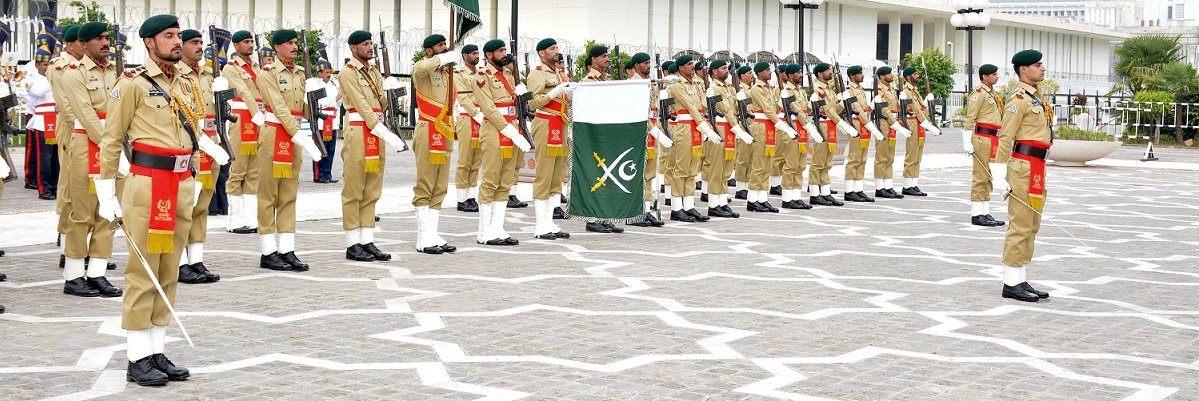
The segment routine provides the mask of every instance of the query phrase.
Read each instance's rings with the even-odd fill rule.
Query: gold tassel
[[[432,165],[439,165],[446,164],[446,153],[430,153],[429,158],[429,163]]]
[[[251,142],[242,142],[240,149],[240,153],[243,155],[254,155],[258,154],[258,150],[257,143]]]
[[[734,150],[730,150],[726,149],[725,152],[725,160],[733,160],[734,158]]]
[[[804,153],[808,152],[807,151],[807,144],[805,143],[800,143],[799,146],[799,152]]]
[[[647,148],[647,152],[646,154],[647,160],[654,159],[656,158],[656,152],[654,148]]]
[[[89,186],[89,194],[97,194],[94,179],[90,179],[88,180]]]
[[[836,155],[836,146],[838,146],[834,143],[829,143],[828,145],[829,153],[832,154]]]
[[[208,173],[209,174],[201,174],[197,175],[196,180],[202,183],[202,189],[215,189],[215,183],[212,174]]]
[[[774,145],[767,145],[765,148],[765,154],[768,156],[773,156],[776,154]]]
[[[481,144],[479,140],[480,139],[471,139],[471,148],[476,149],[477,149],[481,148]]]
[[[376,172],[380,172],[380,166],[379,159],[367,159],[365,162],[364,171],[368,173]]]
[[[896,145],[896,139],[892,138],[891,138],[888,140],[890,148],[891,147],[895,147]]]
[[[510,147],[506,148],[501,148],[501,157],[504,159],[509,159],[513,157],[513,149]]]
[[[167,254],[173,252],[173,233],[164,234],[160,233],[150,233],[148,236],[148,248],[147,252],[158,254]]]
[[[869,148],[870,140],[866,139],[868,140],[860,140],[859,143],[861,149],[867,149]]]
[[[548,155],[554,157],[559,157],[564,156],[564,151],[562,145],[548,145],[547,152]]]
[[[1034,209],[1039,212],[1043,211],[1044,199],[1043,195],[1037,195],[1029,194],[1029,205]]]
[[[46,139],[46,143],[49,144],[57,144],[57,140],[56,137],[49,137]]]
[[[292,178],[292,166],[289,164],[273,164],[273,178]]]
[[[919,146],[923,147],[925,144],[925,138],[919,138],[918,142]]]
[[[692,152],[692,157],[702,157],[702,148],[700,147],[693,147]]]

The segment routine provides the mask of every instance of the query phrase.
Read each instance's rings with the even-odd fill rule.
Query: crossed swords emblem
[[[591,187],[591,192],[595,192],[599,188],[603,186],[607,186],[607,181],[609,177],[614,184],[626,193],[631,193],[620,181],[613,172],[618,166],[622,165],[622,159],[633,149],[629,148],[618,156],[612,164],[607,164],[605,159],[600,157],[597,152],[593,152],[593,156],[597,162],[597,166],[603,170],[603,176],[596,178],[597,182]],[[625,177],[622,171],[621,177],[627,180],[633,177]],[[626,164],[631,161],[625,161]]]

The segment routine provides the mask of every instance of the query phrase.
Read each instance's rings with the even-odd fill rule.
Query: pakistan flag
[[[567,213],[576,217],[589,217],[610,220],[629,220],[643,215],[644,181],[644,168],[646,161],[646,141],[651,91],[648,80],[628,80],[624,81],[590,82],[572,84],[576,89],[572,97],[573,137],[571,150],[572,162],[571,189]]]

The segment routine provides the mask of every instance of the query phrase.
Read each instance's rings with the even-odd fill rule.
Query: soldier
[[[606,72],[611,62],[611,57],[608,52],[608,47],[601,45],[595,45],[588,51],[588,55],[585,60],[585,64],[588,68],[588,72],[581,82],[592,82],[609,81],[614,78]],[[585,218],[586,223],[585,227],[587,231],[602,233],[623,233],[624,229],[616,225],[610,221],[593,218]]]
[[[342,214],[347,246],[346,259],[361,261],[388,261],[392,256],[379,250],[374,243],[375,208],[382,192],[385,152],[381,152],[380,138],[398,152],[403,148],[402,140],[388,128],[381,118],[383,110],[389,106],[384,87],[399,84],[389,77],[386,82],[376,67],[368,62],[373,58],[374,45],[369,32],[358,30],[349,35],[348,42],[353,57],[337,77],[343,90],[346,114],[345,140],[341,154],[343,163]],[[417,206],[418,222],[418,250],[420,243],[431,227],[435,232],[436,215],[431,213],[428,205]],[[418,177],[425,177],[420,163],[425,157],[418,153]],[[414,140],[419,145],[423,142],[425,135],[415,135]],[[435,213],[440,205],[439,201],[433,204]],[[417,191],[417,197],[423,196],[423,192]],[[422,151],[421,146],[417,146],[417,153]],[[317,86],[326,84],[318,81]]]
[[[169,381],[185,380],[191,375],[187,369],[176,367],[165,355],[166,329],[172,317],[167,303],[174,304],[178,274],[176,267],[191,225],[196,194],[191,163],[196,147],[215,154],[219,146],[196,132],[205,114],[202,93],[195,80],[183,76],[175,67],[181,56],[181,42],[177,19],[174,15],[158,15],[145,20],[138,31],[150,55],[141,67],[124,72],[115,90],[103,93],[111,99],[110,118],[104,130],[99,163],[101,177],[94,182],[100,198],[100,214],[105,218],[122,219],[127,239],[136,245],[144,259],[132,255],[125,271],[125,281],[129,290],[124,298],[121,327],[127,331],[127,380],[143,386],[164,385]],[[126,136],[132,145],[133,174],[128,179],[119,204],[115,194],[114,183]],[[80,38],[89,36],[86,24],[80,31]],[[165,294],[165,299],[156,292],[155,280]]]
[[[1034,303],[1043,298],[1048,298],[1049,294],[1035,289],[1027,282],[1026,269],[1032,260],[1036,235],[1039,230],[1046,196],[1044,163],[1053,139],[1051,129],[1054,119],[1053,107],[1044,97],[1038,86],[1045,76],[1046,69],[1040,52],[1030,49],[1016,53],[1012,58],[1013,68],[1019,80],[1016,91],[1007,101],[995,162],[1007,164],[1007,182],[1010,186],[1009,195],[1016,202],[1008,201],[1008,213],[1011,224],[1008,228],[1004,242],[1003,259],[1004,268],[1002,297]]]
[[[72,196],[71,225],[66,240],[65,280],[64,293],[87,297],[118,297],[123,293],[120,289],[111,285],[104,276],[108,260],[112,255],[113,235],[108,219],[98,214],[99,207],[98,198],[104,195],[94,180],[100,175],[99,149],[105,124],[108,96],[115,84],[117,72],[114,65],[108,62],[109,39],[108,24],[101,22],[89,22],[78,28],[77,39],[82,43],[86,55],[78,64],[70,64],[62,79],[63,94],[75,118],[75,136],[71,141],[71,192]],[[87,262],[85,279],[84,257],[91,257]],[[120,168],[124,173],[128,168]]]
[[[768,203],[769,182],[772,160],[775,156],[777,144],[777,131],[781,131],[790,137],[795,138],[799,135],[780,116],[779,90],[769,83],[771,72],[770,64],[766,62],[759,62],[754,65],[753,70],[757,77],[757,81],[749,91],[749,97],[753,101],[748,110],[753,116],[753,121],[750,125],[754,138],[750,146],[751,157],[748,188],[747,210],[754,212],[769,212],[778,213],[778,209]]]
[[[229,215],[227,227],[228,232],[240,234],[251,234],[257,232],[257,199],[259,155],[258,137],[261,127],[265,122],[265,116],[262,110],[262,98],[257,83],[261,68],[251,56],[254,50],[254,37],[249,31],[241,30],[232,34],[232,44],[236,53],[222,69],[221,76],[227,79],[231,88],[235,89],[238,96],[230,102],[232,113],[238,117],[237,121],[231,124],[228,134],[230,141],[230,149],[238,153],[229,168],[229,176],[226,183],[226,191],[229,201]]]
[[[824,129],[823,135],[824,144],[817,144],[813,155],[811,168],[809,172],[809,201],[812,205],[831,206],[843,206],[843,203],[831,196],[831,184],[829,173],[832,167],[832,159],[836,152],[838,130],[843,135],[857,136],[857,132],[849,122],[842,119],[840,113],[843,106],[839,100],[839,96],[828,83],[834,73],[826,63],[819,63],[812,69],[815,79],[813,86],[814,92],[809,99],[814,104],[823,100],[823,106],[818,108],[820,120],[817,124],[817,129]]]
[[[482,159],[480,149],[480,131],[482,126],[483,116],[474,100],[475,77],[480,56],[478,46],[469,43],[462,48],[463,67],[455,73],[455,87],[458,92],[459,118],[455,120],[458,159],[455,180],[458,201],[457,210],[468,212],[478,212],[480,207],[476,199],[478,192],[479,170]]]
[[[645,189],[644,193],[645,213],[641,219],[630,224],[635,226],[646,227],[659,227],[665,224],[653,213],[655,194],[655,189],[661,181],[659,172],[658,141],[662,142],[662,150],[668,149],[671,144],[669,136],[665,135],[660,128],[657,98],[653,96],[650,100],[651,115],[647,125],[647,145],[646,162],[644,172]],[[628,77],[633,80],[640,79],[652,79],[649,75],[651,70],[650,57],[647,53],[640,52],[632,56],[632,72]]]
[[[1004,226],[1004,222],[995,220],[989,213],[990,194],[993,189],[990,164],[996,160],[1001,120],[1000,115],[1003,105],[1002,98],[996,95],[993,87],[998,80],[998,67],[990,64],[985,64],[979,68],[980,86],[970,95],[963,132],[963,148],[973,159],[972,183],[970,196],[971,204],[971,224],[983,226]]]
[[[265,67],[265,66],[269,65],[274,64],[278,55],[276,51],[271,47],[265,46],[257,50],[260,55],[261,65]]]
[[[809,138],[823,140],[811,119],[811,106],[809,96],[802,88],[803,78],[802,66],[798,64],[789,64],[784,71],[785,80],[791,85],[784,87],[789,91],[788,95],[794,96],[795,101],[786,107],[790,107],[793,115],[792,125],[798,128],[798,136],[794,139],[784,136],[781,141],[782,146],[779,150],[783,159],[781,188],[782,192],[782,208],[806,210],[813,207],[802,200],[804,173],[807,167],[808,154],[807,150]]]
[[[517,117],[515,103],[516,98],[527,91],[524,85],[519,83],[510,63],[505,43],[497,38],[484,43],[483,50],[488,65],[476,75],[474,99],[484,116],[480,137],[482,156],[482,183],[479,196],[480,212],[476,242],[487,245],[506,246],[518,245],[519,241],[510,237],[503,227],[508,201],[505,196],[516,181],[515,176],[520,160],[515,148],[524,153],[531,147],[513,123]],[[443,45],[431,41],[444,38],[426,39],[426,53],[432,55],[446,53],[426,60],[433,67],[460,61],[460,54],[455,51],[446,52]],[[453,99],[445,94],[430,93],[429,107],[434,110],[442,99]],[[445,90],[437,80],[446,79],[434,74],[427,90]],[[448,125],[448,121],[441,123]]]
[[[297,33],[293,30],[285,29],[274,31],[271,41],[278,58],[274,63],[262,67],[258,82],[265,108],[265,123],[258,137],[258,145],[263,157],[258,157],[258,229],[261,245],[260,267],[275,270],[307,271],[310,267],[295,256],[295,218],[299,171],[302,165],[302,156],[294,151],[293,144],[299,146],[314,160],[321,159],[317,146],[313,141],[310,130],[301,130],[300,122],[308,111],[305,96],[307,84],[303,68],[294,62],[298,56]],[[275,232],[279,232],[278,245],[275,241]]]
[[[337,117],[342,105],[343,96],[336,81],[332,80],[333,69],[330,62],[322,59],[316,62],[317,76],[326,91],[326,96],[318,100],[322,117],[318,119],[320,138],[328,154],[332,156],[335,152],[338,134],[341,129],[339,120]],[[324,184],[340,182],[332,177],[333,157],[328,157],[313,163],[314,182]]]
[[[706,143],[704,151],[708,158],[708,167],[702,174],[707,180],[708,200],[709,208],[706,215],[713,217],[734,218],[741,217],[728,206],[729,190],[727,182],[732,175],[737,137],[745,141],[752,141],[752,136],[739,125],[737,107],[737,96],[734,88],[727,80],[729,76],[729,68],[725,60],[715,60],[708,66],[712,83],[709,96],[721,96],[721,101],[717,103],[715,112],[717,113],[716,125],[718,132],[724,139],[723,143]]]
[[[77,40],[78,25],[68,25],[63,30],[64,50],[52,62],[46,76],[50,84],[57,111],[53,117],[55,124],[55,134],[59,155],[59,169],[56,211],[59,215],[57,230],[59,234],[60,256],[60,268],[65,267],[65,250],[67,233],[73,228],[70,220],[73,204],[69,195],[71,167],[70,163],[72,159],[69,145],[73,136],[74,118],[67,104],[67,97],[62,88],[62,78],[64,73],[70,70],[69,66],[75,64],[83,57],[82,46]],[[109,270],[116,268],[114,264]]]
[[[847,70],[850,83],[843,95],[844,99],[855,99],[851,106],[856,114],[852,121],[856,134],[856,141],[850,139],[846,165],[844,200],[854,202],[874,202],[875,200],[864,193],[864,183],[865,167],[872,138],[880,139],[884,136],[870,119],[873,110],[871,99],[861,85],[864,79],[864,73],[861,66],[851,66]]]
[[[911,100],[906,109],[907,129],[916,134],[914,138],[910,136],[905,141],[906,148],[903,173],[904,181],[902,193],[906,195],[919,196],[927,196],[927,194],[918,188],[918,179],[926,134],[938,135],[942,133],[930,121],[926,104],[922,99],[915,85],[920,76],[916,69],[910,67],[904,70],[904,75],[906,82],[900,95],[900,100]]]
[[[570,146],[567,137],[567,131],[571,124],[569,117],[569,95],[571,91],[570,82],[563,82],[555,65],[559,57],[557,42],[550,37],[540,41],[535,48],[542,63],[529,73],[527,80],[529,91],[535,95],[529,102],[529,107],[537,110],[532,126],[536,159],[536,175],[533,185],[533,193],[536,221],[534,232],[535,238],[551,240],[561,238],[569,238],[570,234],[565,232],[553,222],[554,208],[558,205],[566,170]]]
[[[196,181],[200,184],[198,199],[192,211],[192,223],[185,240],[186,257],[180,257],[178,278],[179,282],[193,284],[216,282],[220,280],[220,276],[209,271],[204,263],[203,253],[206,236],[209,205],[216,189],[216,181],[221,165],[228,164],[228,154],[218,146],[205,146],[210,142],[214,145],[220,141],[216,129],[216,123],[214,90],[228,89],[228,82],[224,79],[219,82],[213,82],[213,69],[203,63],[205,49],[201,33],[195,29],[182,30],[179,38],[182,42],[182,60],[176,66],[177,73],[187,82],[185,89],[200,92],[204,114],[200,132],[195,133],[210,139],[198,141],[200,150],[193,164],[197,171]],[[199,87],[190,86],[194,83]]]
[[[736,191],[733,198],[745,200],[748,196],[748,183],[750,179],[753,153],[750,149],[751,144],[740,139],[735,146],[734,175]],[[754,83],[755,77],[752,65],[738,65],[736,69],[734,80],[739,80],[740,83],[734,82],[734,88],[741,88],[737,93],[738,100],[748,97]],[[752,116],[746,116],[746,120],[750,122],[750,128],[752,133]]]
[[[39,193],[39,199],[48,200],[56,200],[59,169],[59,159],[57,145],[55,112],[56,106],[51,85],[45,75],[49,69],[52,53],[49,48],[39,47],[35,52],[33,61],[26,68],[28,72],[22,82],[26,90],[21,93],[32,116],[27,123],[27,148],[35,149],[27,160],[27,166],[34,159],[33,171],[27,173],[27,177],[34,177],[34,183]],[[38,41],[49,41],[42,35],[49,36],[43,33]]]
[[[667,177],[671,190],[671,220],[686,222],[706,222],[711,218],[701,214],[694,209],[696,177],[699,173],[704,139],[714,142],[722,142],[721,138],[706,119],[703,111],[706,105],[701,78],[695,75],[696,66],[690,54],[677,58],[671,70],[678,73],[678,82],[669,86],[666,91],[675,101],[669,110],[676,118],[671,123],[671,138],[675,145],[671,146],[669,156],[671,168]]]
[[[6,182],[4,180],[11,174],[11,170],[7,163],[0,162],[0,199],[2,199]],[[0,281],[4,281],[8,278],[4,273],[0,273]],[[4,313],[5,309],[2,304],[0,307],[0,314]],[[4,256],[4,251],[0,249],[0,257]]]
[[[880,198],[901,199],[905,196],[894,191],[892,179],[894,171],[893,165],[895,156],[896,134],[907,138],[911,133],[901,122],[902,118],[898,113],[903,108],[897,95],[897,91],[893,85],[895,75],[890,67],[885,66],[877,69],[876,74],[880,82],[879,94],[874,99],[875,103],[887,103],[886,109],[881,113],[885,122],[889,125],[888,134],[876,144],[874,174],[876,187],[875,196]]]

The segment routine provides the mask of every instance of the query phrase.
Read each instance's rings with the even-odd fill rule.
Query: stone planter
[[[1059,139],[1054,141],[1047,159],[1054,161],[1055,166],[1085,166],[1087,161],[1092,161],[1105,157],[1113,152],[1122,145],[1122,142],[1091,141],[1077,140],[1063,140]]]

